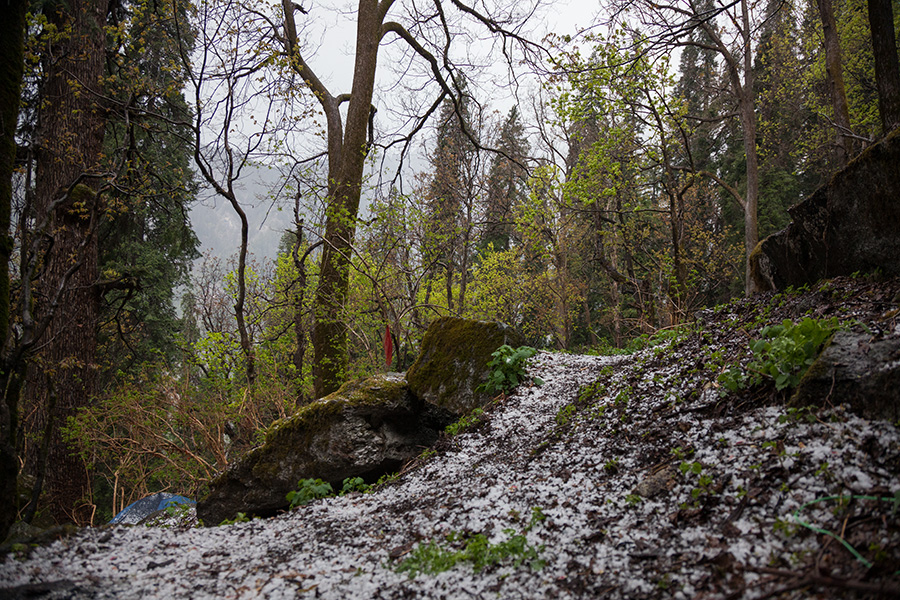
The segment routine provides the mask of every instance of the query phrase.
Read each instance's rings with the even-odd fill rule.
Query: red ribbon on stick
[[[391,335],[389,325],[386,325],[385,333],[384,338],[384,348],[386,363],[386,368],[389,369],[391,365],[392,361],[393,348],[393,344]]]

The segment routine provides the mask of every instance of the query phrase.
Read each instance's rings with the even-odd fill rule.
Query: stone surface
[[[900,130],[864,152],[807,199],[789,209],[793,221],[787,228],[763,240],[751,254],[751,277],[756,291],[767,291],[813,283],[821,279],[860,272],[865,273],[879,269],[886,275],[900,274],[900,175]]]
[[[412,395],[402,374],[384,374],[364,380],[347,383],[334,393],[303,408],[291,417],[275,423],[268,433],[264,444],[233,463],[211,483],[209,494],[198,502],[197,515],[207,525],[216,525],[242,512],[248,515],[269,516],[287,507],[286,493],[296,489],[300,479],[319,478],[330,483],[338,492],[345,477],[361,477],[371,484],[384,474],[398,471],[403,464],[434,443],[445,426],[453,420],[451,416],[422,402]]]
[[[406,373],[411,391],[420,399],[445,409],[459,416],[466,414],[476,407],[481,407],[491,400],[490,394],[476,390],[487,378],[489,371],[487,364],[491,359],[491,354],[504,344],[514,347],[524,346],[524,338],[516,330],[496,322],[480,321],[449,317],[443,317],[432,323],[423,338],[419,355],[416,361]]]
[[[824,406],[841,403],[848,404],[854,413],[869,419],[884,419],[894,422],[900,420],[900,335],[896,334],[873,340],[869,334],[846,331],[838,331],[806,373],[791,400],[791,406]]]

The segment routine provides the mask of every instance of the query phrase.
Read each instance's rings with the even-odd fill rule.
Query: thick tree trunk
[[[900,126],[900,64],[897,53],[892,4],[892,0],[868,0],[868,11],[875,64],[875,72],[883,130],[885,134]]]
[[[97,242],[93,232],[96,216],[96,195],[87,187],[75,183],[93,184],[97,181],[84,175],[95,172],[102,145],[104,120],[94,103],[94,97],[86,88],[97,88],[102,75],[106,37],[104,31],[107,4],[106,0],[72,0],[67,4],[57,2],[47,19],[62,31],[71,30],[70,36],[49,46],[44,57],[46,78],[40,115],[35,194],[36,222],[46,219],[49,224],[44,232],[52,241],[36,293],[35,306],[38,319],[49,313],[48,301],[73,266],[79,263],[46,332],[46,343],[29,370],[25,401],[26,412],[25,430],[33,436],[45,430],[52,431],[45,473],[47,514],[57,522],[88,523],[93,512],[85,500],[90,495],[90,484],[85,465],[60,434],[67,419],[89,403],[97,391],[96,354],[96,331],[99,300],[94,286],[98,276]],[[29,444],[26,456],[29,470],[36,472],[39,442]],[[55,411],[46,411],[51,385],[57,396]]]
[[[16,0],[11,3],[0,23],[0,348],[4,347],[8,332],[9,312],[9,262],[12,250],[12,241],[9,235],[10,227],[12,196],[12,187],[11,183],[16,153],[15,135],[18,117],[23,66],[25,19],[27,4],[24,0]],[[5,539],[17,513],[17,491],[16,486],[19,463],[16,451],[16,437],[18,406],[18,393],[3,385],[3,392],[0,396],[0,539]],[[11,365],[4,360],[0,368],[0,385],[6,383]]]
[[[816,0],[823,28],[828,85],[833,107],[835,124],[837,128],[836,143],[836,155],[838,166],[844,166],[852,153],[851,148],[849,111],[842,72],[839,38],[831,0]]]
[[[369,122],[383,15],[377,0],[359,0],[356,56],[353,82],[342,143],[338,149],[334,148],[331,132],[333,126],[329,122],[329,159],[330,185],[320,277],[315,297],[313,310],[316,321],[312,336],[314,355],[313,375],[316,397],[322,397],[336,390],[344,380],[349,357],[346,324],[344,313],[348,291],[351,247],[355,233],[360,197]],[[341,117],[325,114],[329,121]]]

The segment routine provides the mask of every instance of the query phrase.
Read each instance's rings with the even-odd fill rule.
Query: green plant
[[[717,380],[720,386],[729,392],[736,392],[746,387],[748,378],[738,366],[733,366],[718,375]],[[721,391],[719,395],[725,395]]]
[[[561,426],[565,425],[572,417],[576,413],[576,408],[574,404],[569,404],[560,408],[558,411],[555,419],[557,424]]]
[[[810,424],[815,423],[817,419],[816,415],[811,407],[788,407],[785,414],[779,416],[777,420],[779,424],[806,422]]]
[[[462,432],[475,426],[482,422],[484,414],[484,410],[479,407],[475,407],[469,414],[462,417],[454,423],[449,425],[445,428],[445,432],[451,436],[455,436]]]
[[[532,569],[539,570],[546,563],[538,557],[545,547],[529,545],[525,534],[538,523],[546,519],[540,507],[534,507],[529,525],[520,534],[510,528],[502,530],[508,539],[497,543],[491,543],[483,533],[468,537],[454,531],[445,537],[446,545],[439,544],[433,540],[425,544],[420,544],[394,569],[398,572],[407,572],[410,578],[415,578],[419,573],[434,574],[446,571],[463,562],[471,563],[475,572],[510,559],[513,566],[518,567],[527,562]],[[461,548],[457,549],[448,546],[461,544]]]
[[[619,469],[618,464],[618,459],[612,458],[605,463],[603,468],[606,473],[613,475],[617,473]]]
[[[308,504],[316,499],[335,495],[332,486],[328,483],[320,479],[301,479],[298,483],[298,487],[296,491],[289,492],[285,497],[290,503],[290,509]]]
[[[376,482],[373,487],[374,487],[386,484],[396,480],[399,476],[399,473],[386,473],[379,478]]]
[[[515,349],[505,344],[492,353],[492,360],[487,363],[491,370],[487,381],[477,388],[492,394],[500,392],[506,393],[514,388],[527,377],[525,370],[526,361],[538,352],[533,347],[523,346]],[[532,377],[532,381],[537,385],[543,385],[543,381],[536,377]]]
[[[598,380],[584,386],[579,391],[578,401],[582,402],[588,401],[593,398],[605,396],[607,392],[607,388],[605,384],[600,381],[602,380]]]
[[[366,485],[362,477],[344,478],[340,495],[342,495],[353,492],[360,492],[364,493],[368,492],[371,486]]]
[[[836,318],[817,320],[808,317],[795,324],[789,320],[784,320],[781,324],[765,327],[760,332],[762,338],[751,343],[751,348],[756,358],[748,367],[762,376],[773,378],[778,390],[797,386],[808,368],[814,361],[820,348],[831,336],[839,326]]]
[[[242,512],[238,512],[233,519],[226,519],[221,522],[220,526],[233,524],[237,523],[248,522],[250,520],[246,514]]]

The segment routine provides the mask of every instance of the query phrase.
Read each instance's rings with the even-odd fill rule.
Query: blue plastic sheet
[[[165,509],[170,506],[183,504],[194,505],[197,503],[186,497],[175,494],[163,492],[159,492],[136,501],[126,507],[115,516],[109,523],[112,524],[138,524],[151,515]]]

